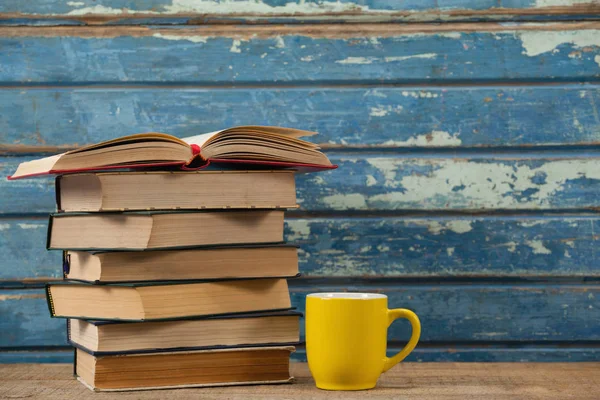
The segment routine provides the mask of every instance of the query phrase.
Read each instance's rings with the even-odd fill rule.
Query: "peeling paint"
[[[387,63],[396,62],[412,59],[429,59],[437,57],[437,53],[427,53],[423,54],[418,54],[406,56],[394,56],[379,58],[381,57],[348,57],[344,59],[340,60],[336,60],[335,63],[342,64],[354,64],[358,65],[363,64],[371,64],[374,62],[383,62]]]
[[[229,51],[232,53],[241,53],[240,44],[241,46],[241,40],[234,39],[232,42],[232,44]]]
[[[173,0],[170,5],[165,5],[161,11],[147,10],[142,12],[146,14],[170,14],[189,13],[212,14],[239,14],[243,13],[254,14],[318,14],[352,12],[368,12],[370,7],[349,2],[325,1],[316,3],[290,2],[280,5],[272,6],[260,0],[248,0],[244,1],[234,0]],[[122,15],[137,13],[136,9],[116,8],[97,5],[89,7],[82,7],[70,11],[67,15],[87,15],[91,14]],[[82,2],[69,2],[68,5],[75,7],[86,5]],[[394,10],[377,9],[378,13],[390,13]]]
[[[378,106],[370,108],[370,112],[369,115],[375,117],[381,117],[386,116],[391,112],[398,114],[402,113],[403,107],[399,105],[395,106],[386,106],[378,105]]]
[[[453,256],[455,249],[454,247],[448,247],[446,250],[446,252],[449,257]]]
[[[169,14],[182,13],[200,13],[204,14],[243,13],[270,14],[291,14],[300,13],[304,14],[350,12],[368,11],[369,7],[350,2],[330,1],[326,1],[315,3],[307,3],[303,1],[297,2],[288,2],[282,5],[272,6],[260,0],[237,1],[231,0],[173,0],[172,4],[165,6],[165,12]]]
[[[366,185],[370,187],[371,186],[373,186],[377,184],[377,180],[371,175],[367,175],[366,178]]]
[[[0,301],[12,300],[33,299],[45,299],[45,295],[43,294],[19,294],[7,295],[4,294],[0,295]]]
[[[542,241],[540,240],[532,240],[530,241],[526,241],[525,244],[532,248],[534,254],[552,254],[551,250],[547,248],[544,246]]]
[[[470,232],[472,229],[472,220],[452,220],[443,222],[439,222],[434,220],[425,220],[423,221],[415,220],[410,222],[418,226],[422,226],[427,227],[427,231],[435,235],[438,235],[448,230],[460,234]]]
[[[301,57],[300,60],[304,62],[311,62],[315,59],[314,58],[313,56],[308,56],[304,57]]]
[[[284,40],[281,36],[277,36],[275,39],[275,47],[278,48],[285,48],[285,44]]]
[[[376,58],[368,57],[370,58],[364,57],[347,57],[347,58],[340,60],[336,60],[335,63],[342,64],[371,64],[374,60],[378,60]]]
[[[423,98],[436,98],[440,95],[437,93],[425,91],[403,91],[402,94],[404,97]]]
[[[538,8],[549,7],[559,7],[568,5],[587,4],[591,4],[594,0],[536,0],[534,7]]]
[[[492,337],[503,336],[508,335],[508,332],[480,332],[472,334],[475,337]]]
[[[208,39],[212,38],[211,37],[205,36],[189,36],[173,35],[169,35],[158,33],[156,33],[151,36],[158,38],[167,40],[178,41],[187,41],[195,43],[207,43]]]
[[[522,42],[523,49],[525,49],[523,53],[531,57],[556,50],[559,45],[568,43],[577,48],[589,46],[600,46],[600,30],[576,30],[568,31],[529,31],[517,32],[516,34]]]
[[[287,235],[286,236],[286,240],[291,241],[302,239],[306,239],[311,233],[309,221],[303,220],[290,220],[285,222],[292,233]]]
[[[366,197],[360,194],[336,194],[324,197],[323,196],[322,202],[326,205],[333,208],[367,209]]]
[[[130,14],[134,12],[128,9],[122,8],[124,9],[118,9],[110,7],[99,5],[89,7],[85,7],[72,10],[66,14],[69,15],[78,16],[91,14],[110,15],[121,15]]]
[[[437,57],[437,53],[427,53],[423,54],[418,54],[406,56],[384,57],[385,62],[391,62],[402,61],[410,59],[431,59]]]
[[[371,158],[366,161],[378,170],[385,179],[383,183],[385,187],[398,190],[371,196],[366,199],[369,204],[384,203],[386,207],[405,207],[409,206],[428,207],[445,207],[450,201],[454,206],[478,208],[493,208],[522,209],[536,207],[551,207],[555,194],[563,190],[567,180],[586,179],[600,180],[600,171],[595,160],[563,160],[551,161],[532,166],[524,163],[483,162],[441,159],[413,159],[409,160],[385,158]],[[403,173],[408,162],[416,170],[424,169],[427,173],[411,174]],[[540,180],[540,175],[546,178]]]
[[[537,220],[533,221],[524,221],[520,223],[521,226],[527,228],[540,225],[544,225],[548,223],[550,221],[544,220]]]
[[[509,242],[508,242],[505,244],[507,248],[507,252],[508,251],[512,253],[513,253],[517,250],[516,249],[517,244],[513,241]]]
[[[46,229],[47,226],[44,224],[35,224],[19,223],[18,226],[22,229]]]
[[[450,133],[443,131],[432,131],[431,133],[414,136],[404,141],[390,140],[383,143],[383,145],[390,146],[416,146],[425,147],[458,146],[463,142],[458,136],[458,134],[451,135]]]
[[[66,4],[73,7],[77,7],[84,6],[85,4],[84,2],[74,1],[68,1]]]
[[[6,230],[10,228],[11,226],[11,225],[7,223],[4,223],[0,224],[0,231]]]
[[[596,55],[594,58],[594,60],[598,65],[600,68],[600,55]]]

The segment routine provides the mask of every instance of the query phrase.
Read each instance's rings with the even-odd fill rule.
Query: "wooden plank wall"
[[[303,310],[305,293],[328,290],[365,290],[389,294],[391,306],[412,308],[422,317],[423,339],[410,360],[433,361],[592,361],[600,358],[600,271],[595,247],[600,229],[600,3],[592,0],[471,0],[433,1],[351,0],[132,0],[31,1],[0,1],[0,175],[7,176],[21,161],[117,136],[151,129],[184,136],[241,124],[278,124],[318,130],[316,139],[340,169],[297,178],[300,211],[288,213],[286,238],[301,245],[301,278],[290,283],[294,305]],[[59,278],[59,254],[44,250],[47,216],[54,208],[52,180],[0,181],[0,362],[51,362],[71,360],[65,341],[64,321],[49,318],[41,288],[45,282]],[[408,325],[398,321],[389,331],[390,349],[401,347],[409,334]]]

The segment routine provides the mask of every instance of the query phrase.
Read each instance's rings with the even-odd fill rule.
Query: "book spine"
[[[68,275],[70,272],[70,255],[67,250],[63,250],[62,255],[63,253],[63,279],[68,279]]]
[[[50,251],[52,228],[54,217],[55,216],[51,214],[49,217],[48,228],[47,232],[47,236],[46,249]]]
[[[50,285],[46,284],[45,289],[47,303],[51,317],[55,317],[55,311],[52,297],[51,293],[51,289]]]
[[[60,184],[62,179],[62,175],[58,175],[55,180],[55,192],[56,208],[57,212],[64,212],[62,211],[61,202],[61,193]]]

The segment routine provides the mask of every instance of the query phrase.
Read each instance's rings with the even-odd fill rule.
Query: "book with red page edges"
[[[12,180],[45,175],[108,170],[153,169],[177,168],[183,170],[199,170],[213,164],[219,167],[238,168],[250,167],[285,168],[307,172],[338,168],[320,150],[318,145],[299,139],[300,137],[314,135],[314,132],[282,127],[260,126],[241,126],[181,139],[171,135],[160,133],[145,133],[126,136],[73,150],[53,156],[21,163],[13,175],[7,178]]]

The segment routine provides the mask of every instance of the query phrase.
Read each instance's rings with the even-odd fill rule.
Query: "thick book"
[[[255,313],[193,319],[151,322],[123,322],[70,319],[68,323],[68,337],[71,344],[93,355],[102,355],[183,350],[193,350],[238,347],[253,347],[269,345],[294,345],[299,343],[299,319],[302,314],[295,311]]]
[[[289,371],[289,355],[296,349],[292,346],[272,347],[242,348],[162,353],[148,353],[120,355],[94,356],[79,349],[75,350],[75,372],[77,379],[90,389],[96,391],[117,391],[199,387],[264,384],[287,383],[292,381]]]
[[[243,280],[208,282],[178,283],[168,282],[102,285],[62,283],[48,284],[46,288],[48,306],[52,317],[106,320],[144,321],[178,319],[206,316],[291,309],[291,302],[286,279],[257,279],[253,280]]]
[[[177,250],[101,252],[71,251],[65,252],[63,275],[67,279],[98,283],[150,281],[207,280],[241,279],[267,277],[290,277],[298,274],[298,256],[296,247],[288,245],[255,245],[242,247],[227,246]]]
[[[56,184],[57,204],[59,211],[72,212],[120,211],[129,210],[219,209],[286,208],[296,208],[296,192],[293,171],[270,171],[207,171],[190,173],[178,172],[137,172],[69,174],[57,177]]]
[[[156,212],[95,213],[91,214],[62,213],[51,215],[48,230],[47,248],[65,250],[134,250],[188,248],[198,246],[267,243],[283,243],[284,210],[263,210],[241,211],[231,211]]]
[[[256,165],[266,167],[297,168],[312,170],[336,168],[320,150],[318,145],[298,139],[303,136],[309,136],[316,133],[291,128],[260,126],[241,126],[181,139],[167,134],[159,133],[144,133],[126,136],[73,150],[53,156],[21,163],[9,180],[43,175],[114,169],[171,167],[186,170],[202,169],[211,164],[230,166]]]

